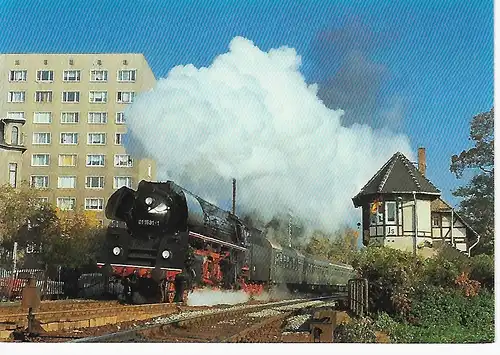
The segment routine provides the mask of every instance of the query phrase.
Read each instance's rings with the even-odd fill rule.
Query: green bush
[[[376,343],[375,326],[370,318],[361,318],[352,321],[351,323],[341,324],[335,328],[334,332],[334,336],[335,342],[344,343]]]
[[[353,262],[353,266],[357,269],[360,276],[368,279],[369,283],[369,307],[372,312],[383,311],[390,314],[405,313],[409,305],[410,301],[409,297],[413,291],[415,286],[421,283],[425,262],[420,258],[415,258],[412,254],[391,248],[383,247],[367,248],[358,254]]]
[[[367,278],[370,284],[369,297],[371,313],[375,320],[372,324],[366,321],[339,328],[341,341],[362,342],[370,342],[374,331],[378,330],[387,334],[394,343],[481,343],[494,341],[494,297],[492,291],[494,280],[494,261],[492,256],[482,255],[469,258],[453,249],[444,247],[436,257],[425,260],[415,257],[410,253],[382,247],[383,248],[368,248],[359,253],[353,263],[361,277]],[[481,283],[481,288],[475,288],[473,279]],[[362,331],[368,332],[363,336]],[[474,292],[469,291],[474,287]]]
[[[481,254],[471,257],[470,261],[471,265],[470,270],[470,279],[476,280],[480,282],[482,286],[488,288],[489,290],[493,290],[494,284],[494,259],[493,255]]]
[[[494,295],[488,291],[481,291],[477,297],[466,297],[458,290],[449,289],[433,286],[423,286],[417,290],[412,301],[412,308],[405,320],[398,322],[385,313],[376,314],[375,328],[388,334],[392,342],[401,343],[481,343],[494,341]]]

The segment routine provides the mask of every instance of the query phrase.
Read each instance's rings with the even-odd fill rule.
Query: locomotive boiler
[[[99,264],[109,276],[121,280],[124,285],[125,296],[135,303],[138,296],[141,300],[169,302],[185,300],[188,291],[196,287],[210,286],[225,289],[241,288],[249,292],[260,292],[266,287],[282,284],[297,290],[328,289],[345,286],[348,279],[354,277],[354,271],[351,266],[322,261],[301,253],[294,249],[280,246],[268,239],[262,231],[245,225],[235,214],[225,211],[170,181],[164,182],[141,181],[136,191],[126,187],[119,188],[109,199],[106,208],[106,217],[113,221],[108,228],[104,253]]]

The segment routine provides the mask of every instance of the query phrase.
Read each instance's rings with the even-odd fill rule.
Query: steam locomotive
[[[225,289],[241,288],[250,293],[259,293],[267,286],[284,285],[297,290],[315,288],[336,288],[345,286],[348,279],[354,277],[354,270],[348,265],[334,264],[309,257],[292,248],[280,246],[268,239],[262,231],[247,225],[234,214],[223,210],[172,182],[152,182],[142,180],[135,191],[126,187],[119,188],[109,199],[106,208],[106,217],[112,220],[108,228],[102,262],[97,264],[103,268],[105,274],[123,282],[125,296],[134,303],[134,295],[146,301],[172,302],[185,300],[189,291],[196,287],[210,286]]]

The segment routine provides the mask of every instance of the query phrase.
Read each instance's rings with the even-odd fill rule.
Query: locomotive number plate
[[[160,224],[160,222],[159,221],[144,219],[139,219],[137,222],[138,225],[151,226],[159,226]]]

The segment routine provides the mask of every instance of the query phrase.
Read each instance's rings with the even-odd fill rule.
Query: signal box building
[[[440,197],[441,193],[425,176],[426,165],[424,148],[419,148],[418,155],[418,169],[400,152],[395,153],[368,182],[352,200],[356,208],[362,207],[362,217],[363,245],[387,246],[425,256],[432,255],[434,248],[442,243],[448,243],[458,250],[470,256],[471,249],[477,245],[480,237],[456,212],[453,208]]]

